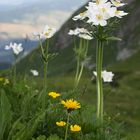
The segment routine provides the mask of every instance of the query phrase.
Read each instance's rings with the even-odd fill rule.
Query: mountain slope
[[[115,32],[117,37],[121,37],[123,41],[119,42],[112,42],[105,46],[104,61],[105,67],[107,67],[113,64],[121,62],[122,64],[122,61],[126,61],[126,59],[131,59],[131,56],[135,55],[136,52],[140,50],[140,44],[139,40],[140,36],[140,22],[137,18],[140,14],[140,10],[139,8],[140,4],[139,0],[134,0],[131,4],[127,5],[126,10],[126,11],[130,13],[129,15],[122,19],[122,20],[119,24]],[[49,72],[50,76],[52,74],[61,74],[73,71],[75,63],[75,61],[72,46],[73,48],[73,38],[67,34],[70,29],[73,29],[78,26],[79,27],[84,27],[83,23],[79,22],[73,22],[71,18],[78,13],[80,12],[78,11],[83,11],[83,6],[82,8],[75,12],[61,28],[56,34],[54,38],[52,39],[51,40],[51,46],[50,44],[51,51],[55,51],[59,52],[59,54],[55,59],[50,62]],[[20,72],[26,72],[30,70],[31,69],[36,69],[40,71],[41,73],[43,66],[43,62],[40,55],[39,48],[35,50],[18,64],[18,68]],[[88,63],[92,65],[95,63],[95,46],[94,39],[89,45],[89,56],[91,56],[91,61]],[[120,66],[120,70],[121,72],[121,68]]]

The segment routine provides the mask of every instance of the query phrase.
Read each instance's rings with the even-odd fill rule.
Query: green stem
[[[47,83],[47,74],[48,60],[48,50],[49,44],[49,40],[47,41],[46,46],[46,51],[44,50],[42,42],[39,36],[39,41],[42,55],[43,56],[44,64],[44,89],[46,92],[47,85],[46,87]],[[45,59],[45,60],[44,61],[44,59]]]
[[[46,44],[46,51],[45,55],[46,61],[44,63],[44,88],[46,91],[47,85],[47,75],[48,61],[48,51],[49,43],[49,39]]]
[[[99,40],[97,40],[97,43],[96,52],[97,50],[96,55],[96,64],[97,80],[97,117],[102,123],[103,121],[103,90],[102,75],[102,68],[103,52],[103,42]]]
[[[79,74],[77,80],[77,87],[79,83],[83,72],[84,66],[82,63],[81,66]]]
[[[80,59],[81,49],[82,43],[82,39],[80,39],[80,44],[79,48],[76,47],[76,43],[74,43],[75,45],[76,54],[77,56],[76,55],[77,60],[77,64],[76,69],[75,79],[74,88],[78,87],[77,86],[78,75],[80,70]],[[78,53],[77,51],[78,49]],[[74,40],[74,42],[75,42],[75,41]]]
[[[65,134],[65,139],[63,140],[67,140],[68,133],[69,121],[70,117],[70,113],[68,113],[67,117],[67,121]]]
[[[13,83],[16,84],[16,65],[14,65],[13,70]]]
[[[83,48],[82,53],[84,57],[84,59],[86,59],[88,50],[88,40],[86,44],[85,40],[84,43],[82,50]],[[84,63],[83,65],[82,63],[78,74],[77,82],[77,86],[76,84],[77,87],[79,83],[83,72],[84,67]]]
[[[46,92],[47,85],[46,87],[47,81],[47,64],[48,63],[44,62],[44,89]]]
[[[15,62],[13,66],[13,83],[15,86],[16,82],[16,66],[17,56],[15,54]]]

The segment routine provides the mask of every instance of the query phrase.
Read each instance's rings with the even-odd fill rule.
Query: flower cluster
[[[102,72],[102,77],[104,82],[112,82],[113,80],[114,74],[112,72],[108,72],[105,70],[103,71]],[[96,77],[97,76],[97,72],[94,71],[93,73]]]
[[[73,16],[73,20],[82,20],[86,18],[88,19],[87,22],[87,23],[91,23],[93,25],[98,26],[98,25],[102,26],[106,26],[107,24],[107,20],[109,20],[111,18],[116,17],[121,18],[126,15],[129,14],[123,11],[119,10],[118,11],[118,7],[124,6],[125,4],[120,1],[122,0],[110,0],[112,1],[106,0],[93,0],[91,3],[90,1],[87,7],[86,5],[86,9],[87,9],[85,12],[81,13],[78,15],[74,17]]]
[[[23,48],[21,42],[20,44],[14,43],[10,43],[10,45],[6,45],[5,48],[5,50],[10,50],[11,48],[13,52],[16,56],[17,55],[23,51]]]
[[[90,33],[87,29],[83,28],[76,28],[75,30],[71,30],[67,33],[70,35],[74,35],[87,40],[92,40],[93,38],[91,32]]]
[[[55,28],[49,27],[47,24],[44,29],[41,33],[37,32],[32,33],[35,34],[33,35],[39,37],[41,39],[49,39],[50,38],[55,34],[56,30]]]

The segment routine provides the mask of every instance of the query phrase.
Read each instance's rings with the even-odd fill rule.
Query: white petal
[[[100,25],[102,26],[106,26],[107,25],[107,21],[106,20],[102,20],[101,22],[100,20]]]

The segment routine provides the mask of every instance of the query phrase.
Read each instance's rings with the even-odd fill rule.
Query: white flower
[[[12,47],[12,43],[9,44],[11,45],[6,45],[5,48],[5,50],[10,50]]]
[[[111,19],[109,18],[117,17],[119,18],[126,15],[126,14],[127,13],[123,12],[116,14],[117,8],[124,5],[124,3],[123,3],[119,0],[111,0],[111,2],[110,2],[107,0],[93,0],[93,1],[88,3],[88,7],[87,5],[86,8],[87,10],[84,18],[88,17],[87,23],[91,23],[93,25],[98,26],[98,25],[102,26],[106,26],[107,24],[107,20]],[[75,18],[76,20],[81,18],[80,15],[77,15]]]
[[[85,19],[86,17],[86,11],[81,13],[80,14],[75,16],[72,18],[74,21],[81,20]]]
[[[33,34],[36,38],[36,36],[39,37],[40,35],[40,33],[38,32],[33,32]]]
[[[115,13],[117,9],[116,7],[112,7],[112,6],[110,2],[106,2],[108,3],[105,3],[101,5],[99,5],[99,10],[101,14],[102,12],[102,16],[103,14],[104,19],[108,19],[115,16]]]
[[[50,38],[55,34],[56,30],[55,28],[50,27],[47,25],[46,25],[43,31],[43,37],[45,35],[46,38]]]
[[[87,34],[79,34],[78,36],[81,38],[88,40],[92,40],[93,38],[93,37]]]
[[[37,70],[32,70],[31,68],[30,72],[34,75],[32,76],[38,76],[39,74]]]
[[[35,32],[32,34],[36,37],[39,37],[41,39],[49,39],[50,38],[55,34],[56,30],[55,28],[49,27],[47,24],[44,29],[41,33],[37,32]]]
[[[124,16],[128,14],[129,13],[127,13],[123,11],[118,10],[115,12],[115,16],[119,18],[122,18]]]
[[[89,16],[89,20],[86,22],[91,23],[94,25],[98,25],[105,26],[107,25],[107,18],[106,20],[100,12],[99,12],[95,14],[93,14],[89,13],[88,18]]]
[[[83,28],[76,28],[75,30],[71,30],[67,33],[70,35],[74,35],[85,34],[90,34],[90,33],[87,29]]]
[[[125,5],[125,3],[122,3],[121,0],[111,0],[112,4],[117,7],[120,7]]]
[[[92,35],[87,29],[83,28],[76,28],[75,30],[71,30],[67,33],[70,35],[75,35],[79,37],[84,39],[89,40],[93,39]]]
[[[92,33],[87,30],[88,29],[83,28],[78,28],[79,34],[89,34],[90,35]]]
[[[114,74],[111,72],[107,72],[105,69],[102,73],[102,77],[104,82],[112,82],[113,80]]]
[[[14,54],[17,55],[24,50],[23,49],[23,48],[21,43],[17,44],[18,43],[10,43],[9,47],[8,45],[5,46],[5,50],[7,50],[12,49]]]
[[[93,0],[96,1],[96,4],[99,5],[106,3],[108,0]]]
[[[112,82],[113,80],[114,74],[111,72],[107,72],[105,69],[104,72],[103,70],[101,74],[104,82]],[[94,71],[93,73],[97,78],[97,72]]]
[[[79,33],[79,28],[74,29],[76,30],[71,30],[67,33],[70,35],[78,35]]]
[[[107,6],[108,8],[108,5],[110,9],[110,5],[107,3],[106,5],[104,4],[98,4],[100,3],[96,4],[98,3],[89,2],[89,5],[85,8],[89,9],[87,11],[87,17],[90,19],[86,22],[91,23],[93,23],[91,24],[98,26],[96,25],[106,26],[107,24],[107,19],[109,19],[109,13],[107,11],[109,10],[105,7]]]

